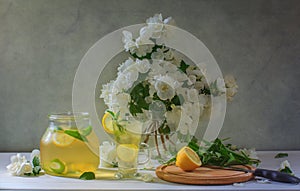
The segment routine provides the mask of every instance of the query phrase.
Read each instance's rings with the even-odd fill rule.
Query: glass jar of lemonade
[[[72,113],[67,113],[53,114],[49,115],[49,125],[40,142],[40,151],[42,167],[48,175],[49,174],[58,176],[79,177],[83,172],[94,171],[98,168],[99,162],[99,140],[91,125],[89,115],[88,113]]]

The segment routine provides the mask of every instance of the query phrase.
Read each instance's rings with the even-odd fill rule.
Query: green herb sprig
[[[72,137],[84,142],[88,142],[88,139],[86,138],[92,131],[92,126],[89,126],[81,130],[77,130],[71,129],[64,130],[64,129],[60,127],[56,127],[55,130],[55,131],[64,133]]]
[[[124,126],[120,124],[121,120],[119,118],[120,112],[114,113],[113,111],[107,110],[105,111],[110,114],[114,122],[114,126],[115,124],[116,126],[117,127],[119,132],[124,132],[127,130],[123,127]]]
[[[223,166],[240,165],[258,165],[260,162],[260,160],[252,158],[250,158],[247,154],[243,152],[239,153],[230,149],[230,147],[224,144],[222,140],[218,138],[211,142],[205,142],[205,146],[199,146],[198,141],[195,137],[189,142],[188,146],[192,149],[197,153],[201,160],[203,165]],[[171,164],[175,162],[176,161],[176,157],[173,158],[166,162],[166,164]]]

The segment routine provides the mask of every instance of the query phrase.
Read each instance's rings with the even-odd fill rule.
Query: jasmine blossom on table
[[[25,156],[23,156],[19,153],[15,155],[11,156],[10,160],[11,162],[8,166],[7,164],[7,169],[10,174],[14,176],[26,176],[35,175],[33,176],[40,174],[41,170],[42,170],[40,164],[40,151],[36,149],[34,149],[31,154],[30,157],[30,161],[27,160]]]
[[[279,170],[280,172],[284,172],[292,175],[294,174],[292,170],[291,166],[288,160],[283,160],[285,161],[281,162]]]

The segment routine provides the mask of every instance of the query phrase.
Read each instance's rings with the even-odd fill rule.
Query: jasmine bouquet
[[[145,122],[144,134],[157,134],[162,135],[162,139],[167,138],[170,133],[177,132],[182,135],[189,135],[195,133],[199,119],[205,109],[210,108],[210,95],[218,96],[226,93],[228,100],[232,100],[233,96],[237,93],[237,86],[233,76],[227,76],[223,79],[221,76],[209,84],[205,78],[206,72],[204,63],[200,69],[195,64],[184,61],[184,56],[175,50],[164,45],[163,40],[169,36],[168,33],[171,32],[169,26],[175,24],[174,20],[170,17],[163,19],[161,14],[157,14],[146,20],[146,24],[139,30],[139,36],[135,36],[129,31],[123,31],[122,41],[125,49],[129,54],[128,59],[119,65],[116,79],[111,81],[103,86],[100,98],[103,98],[105,103],[110,111],[117,112],[122,116],[131,115]]]

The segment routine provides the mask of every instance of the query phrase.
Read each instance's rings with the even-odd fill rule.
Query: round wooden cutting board
[[[160,178],[166,181],[187,184],[210,185],[220,185],[237,183],[241,182],[245,182],[253,178],[253,174],[251,173],[247,173],[239,171],[228,170],[220,169],[214,169],[206,167],[200,167],[190,172],[187,172],[174,165],[169,166],[163,165],[160,166],[156,168],[156,175]],[[252,169],[251,167],[247,166],[235,166],[241,168]]]

